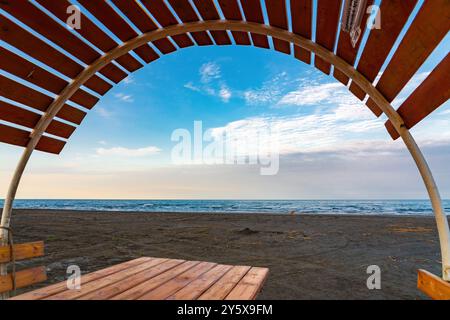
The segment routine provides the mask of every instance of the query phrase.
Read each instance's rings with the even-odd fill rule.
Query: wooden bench
[[[268,269],[256,267],[223,265],[209,262],[192,261],[158,258],[143,257],[81,276],[81,286],[79,290],[74,289],[68,290],[66,282],[58,283],[17,296],[11,299],[20,300],[36,300],[40,299],[59,300],[158,300],[170,299],[181,300],[254,300],[262,288],[268,274]]]
[[[21,288],[47,280],[45,267],[36,267],[32,268],[9,273],[5,275],[0,275],[0,293],[7,293],[14,290],[14,286],[17,289]],[[41,240],[37,242],[34,242],[4,246],[0,246],[0,264],[10,264],[14,261],[18,261],[43,256],[44,254],[44,244]]]
[[[420,290],[432,299],[435,300],[450,300],[450,283],[445,281],[439,277],[425,270],[419,269],[418,272],[418,280],[417,285],[419,290]]]

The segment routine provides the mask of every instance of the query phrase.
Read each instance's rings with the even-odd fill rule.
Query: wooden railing
[[[0,275],[0,293],[8,292],[47,280],[46,271],[45,267],[36,267],[28,269],[17,271],[14,269],[5,275]],[[13,264],[18,261],[43,256],[44,254],[44,242],[40,241],[38,242],[34,242],[4,246],[0,246],[0,264]]]

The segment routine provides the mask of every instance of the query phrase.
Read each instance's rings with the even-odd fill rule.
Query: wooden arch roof
[[[365,45],[361,47],[362,37],[354,48],[348,34],[342,31],[339,23],[343,4],[342,0],[263,0],[81,0],[71,2],[67,0],[1,0],[0,38],[2,44],[0,48],[0,96],[0,142],[26,147],[33,130],[59,94],[81,73],[105,54],[142,34],[184,23],[222,20],[254,22],[290,31],[307,39],[313,39],[319,45],[336,54],[374,84],[384,64],[388,62],[375,86],[389,103],[396,97],[450,30],[450,0],[425,0],[411,23],[407,23],[417,5],[417,0],[381,0],[380,10],[382,14],[382,29],[364,30],[369,33]],[[271,48],[294,57],[308,64],[312,62],[312,53],[287,41],[260,34],[243,31],[208,30],[175,35],[142,45],[109,63],[85,82],[59,111],[38,143],[36,150],[58,154],[77,127],[102,96],[131,73],[164,55],[186,47],[213,45],[251,45],[262,48]],[[450,59],[448,54],[423,81],[418,85],[398,109],[406,127],[411,128],[448,100],[450,95]],[[313,65],[326,74],[332,75],[368,106],[377,117],[383,112],[357,84],[317,55]],[[67,8],[73,4],[82,5],[81,28],[70,30],[64,25],[68,18]],[[388,120],[385,125],[394,140],[400,136]],[[402,31],[406,32],[398,46],[394,46]],[[367,14],[361,23],[366,24]],[[368,7],[374,0],[367,0]]]

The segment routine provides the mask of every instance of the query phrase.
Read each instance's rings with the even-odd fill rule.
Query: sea
[[[134,212],[166,212],[195,213],[234,213],[289,214],[293,212],[300,214],[325,214],[376,215],[397,215],[424,216],[433,215],[430,200],[45,200],[19,199],[14,202],[14,208],[21,209],[44,209],[113,212],[117,211]],[[450,200],[443,200],[443,205],[446,213],[450,214]],[[0,200],[0,207],[4,202]]]

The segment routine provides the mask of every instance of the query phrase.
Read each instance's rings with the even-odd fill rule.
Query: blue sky
[[[427,198],[419,176],[401,141],[392,141],[384,128],[385,117],[377,118],[340,83],[292,57],[274,51],[247,47],[228,46],[224,47],[191,47],[163,57],[131,75],[110,91],[88,115],[81,126],[76,131],[59,157],[36,152],[33,156],[18,193],[19,198],[174,198],[314,199]],[[227,129],[232,128],[242,137],[249,136],[255,128],[271,127],[277,129],[280,148],[280,166],[278,175],[261,177],[258,165],[175,165],[171,159],[171,151],[176,143],[171,140],[172,132],[180,127],[193,131],[194,121],[202,120],[204,128]],[[450,198],[450,112],[448,103],[412,130],[430,163],[444,197]],[[393,103],[397,107],[447,53],[450,41],[448,35]],[[19,157],[21,149],[6,145],[0,145],[0,192],[4,195],[14,165]]]

